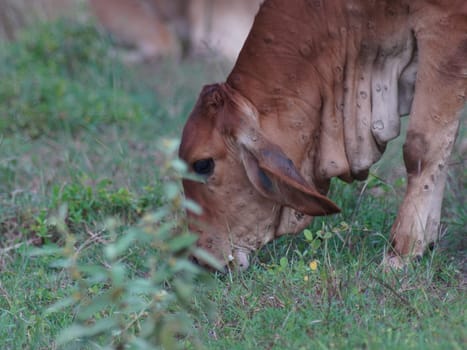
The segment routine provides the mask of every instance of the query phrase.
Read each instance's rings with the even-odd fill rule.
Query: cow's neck
[[[338,44],[338,33],[329,32],[326,24],[313,26],[321,30],[310,31],[309,22],[297,20],[300,10],[297,6],[285,6],[279,10],[275,7],[287,2],[268,1],[261,9],[256,18],[254,26],[227,81],[229,85],[236,89],[253,103],[258,110],[262,129],[265,134],[278,143],[300,169],[310,183],[314,183],[321,192],[327,192],[329,177],[347,175],[348,169],[345,154],[340,154],[341,162],[333,161],[339,168],[331,174],[320,174],[320,138],[323,109],[328,105],[325,100],[337,73],[342,76],[344,54],[335,50]],[[320,15],[315,17],[310,13],[310,21],[321,22]],[[343,152],[343,140],[341,136],[341,144],[335,148]]]
[[[250,33],[227,82],[252,102],[259,111],[261,128],[266,135],[279,144],[300,169],[307,180],[315,184],[318,190],[326,192],[330,177],[338,176],[348,181],[365,178],[371,165],[379,159],[387,142],[398,136],[400,129],[399,115],[409,113],[413,94],[417,62],[413,31],[408,24],[409,9],[404,1],[375,2],[371,5],[366,2],[330,1],[327,8],[322,1],[294,1],[293,6],[287,1],[266,0],[260,10]]]

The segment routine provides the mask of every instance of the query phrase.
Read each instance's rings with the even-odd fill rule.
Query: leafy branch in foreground
[[[144,216],[137,225],[125,229],[115,219],[107,221],[104,226],[111,242],[101,245],[99,258],[93,257],[90,262],[83,262],[84,245],[78,246],[74,235],[70,234],[65,222],[66,208],[64,207],[54,225],[66,235],[66,244],[61,248],[37,249],[36,254],[58,254],[61,258],[53,262],[55,266],[66,268],[76,285],[71,295],[50,307],[46,312],[51,313],[72,308],[76,314],[74,323],[59,334],[58,344],[71,344],[93,348],[136,349],[153,349],[202,348],[191,320],[196,313],[193,303],[202,304],[204,311],[213,311],[213,306],[194,292],[198,281],[209,282],[209,276],[198,267],[190,262],[189,256],[193,254],[217,267],[215,261],[202,251],[194,247],[197,236],[187,231],[183,209],[200,210],[197,206],[182,197],[179,184],[179,175],[186,172],[186,165],[172,156],[177,144],[173,141],[165,141],[162,148],[166,156],[166,161],[162,173],[167,180],[164,185],[166,203],[150,214]],[[133,272],[129,258],[135,251],[143,255],[139,257],[143,268]]]

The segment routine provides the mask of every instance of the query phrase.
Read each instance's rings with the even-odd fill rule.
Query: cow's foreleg
[[[400,267],[404,265],[402,257],[421,256],[428,245],[436,240],[439,228],[441,207],[447,171],[447,163],[454,138],[456,126],[454,124],[446,135],[442,136],[444,142],[433,144],[427,135],[420,134],[417,130],[408,132],[408,139],[404,146],[404,157],[407,169],[408,181],[406,193],[395,222],[392,227],[390,239],[391,247],[386,258],[386,263],[391,266]],[[439,150],[433,150],[436,146]]]
[[[436,240],[438,236],[442,200],[447,174],[447,165],[456,136],[459,124],[459,114],[465,99],[465,83],[461,84],[459,82],[450,88],[440,85],[444,89],[443,94],[440,88],[426,87],[421,87],[416,93],[413,109],[410,117],[406,140],[403,151],[408,180],[406,193],[391,231],[390,237],[391,247],[385,259],[387,265],[398,267],[404,266],[404,257],[421,256],[428,245]],[[427,93],[434,90],[439,94],[437,96]]]
[[[387,265],[399,267],[403,266],[405,257],[421,256],[428,245],[438,238],[442,200],[447,174],[448,161],[454,144],[459,125],[459,118],[466,101],[467,79],[467,25],[465,14],[451,15],[448,20],[444,17],[437,19],[436,14],[428,7],[416,13],[419,18],[414,18],[414,31],[417,43],[419,61],[415,87],[415,94],[410,114],[406,141],[403,150],[408,179],[406,193],[390,233],[391,246],[384,261]]]

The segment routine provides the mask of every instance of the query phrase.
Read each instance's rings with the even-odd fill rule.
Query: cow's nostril
[[[190,256],[189,258],[190,262],[194,264],[199,266],[200,264],[198,259],[194,256]]]
[[[238,249],[234,254],[235,256],[235,260],[234,260],[237,267],[240,271],[242,271],[246,270],[249,266],[249,252],[245,250]]]

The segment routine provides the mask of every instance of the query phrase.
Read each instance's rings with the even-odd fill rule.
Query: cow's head
[[[192,171],[203,178],[204,182],[185,180],[183,184],[186,196],[199,204],[203,210],[201,216],[190,213],[191,229],[199,234],[198,245],[209,252],[224,264],[233,260],[240,269],[247,269],[249,253],[259,248],[278,235],[283,209],[287,207],[310,216],[325,215],[338,212],[338,207],[324,196],[320,194],[303,179],[296,167],[274,140],[268,139],[261,130],[259,117],[256,109],[247,99],[224,83],[204,87],[196,105],[184,128],[179,154],[182,159],[186,161]]]

